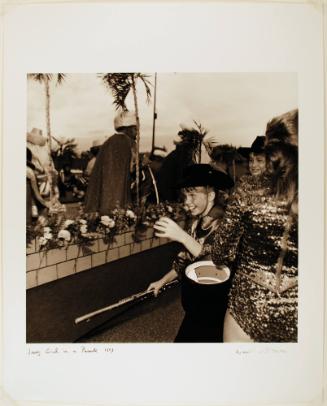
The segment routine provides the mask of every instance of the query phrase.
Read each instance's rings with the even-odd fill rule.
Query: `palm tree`
[[[54,161],[57,165],[57,168],[61,168],[64,164],[69,163],[70,165],[72,161],[78,158],[78,154],[76,150],[77,146],[77,144],[74,138],[69,138],[61,140],[56,139],[53,135],[52,137],[58,144],[58,148],[57,150],[52,152],[52,156]]]
[[[221,145],[214,147],[211,154],[211,158],[215,161],[217,161],[224,162],[229,168],[231,164],[232,165],[233,173],[233,177],[234,183],[236,180],[236,161],[242,161],[243,159],[236,147],[230,144],[221,144]]]
[[[48,150],[50,166],[49,170],[54,170],[53,163],[51,155],[51,142],[52,138],[51,133],[50,108],[50,83],[54,78],[57,85],[60,85],[64,80],[66,76],[65,74],[59,73],[55,75],[46,73],[32,73],[28,74],[28,78],[36,81],[44,85],[45,93],[45,102],[46,122],[47,130],[48,146]],[[50,188],[50,200],[52,197],[52,181],[51,176],[49,176]]]
[[[136,119],[136,203],[138,207],[140,200],[139,191],[139,155],[140,133],[140,123],[138,109],[138,103],[136,87],[137,81],[141,81],[145,87],[147,102],[149,102],[151,97],[151,91],[150,86],[151,84],[148,79],[148,75],[140,73],[107,73],[105,74],[99,75],[103,82],[111,91],[114,99],[113,103],[118,111],[119,108],[127,112],[126,98],[131,89],[133,93],[134,106]]]
[[[203,124],[196,122],[194,119],[193,121],[196,127],[194,130],[198,133],[199,139],[198,153],[199,159],[199,163],[201,163],[201,154],[203,139],[208,132],[202,125]]]

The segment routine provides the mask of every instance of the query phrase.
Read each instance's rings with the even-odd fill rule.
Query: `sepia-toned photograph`
[[[26,153],[26,343],[298,343],[298,90],[297,75],[292,73],[172,73],[116,73],[28,73],[26,78],[27,96]]]
[[[3,6],[2,179],[1,188],[2,324],[0,404],[149,406],[178,405],[321,405],[325,399],[326,283],[325,273],[326,199],[324,58],[326,54],[324,36],[326,9],[320,2],[232,1],[90,2],[17,1]]]

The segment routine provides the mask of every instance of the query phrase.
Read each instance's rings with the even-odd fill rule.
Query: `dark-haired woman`
[[[229,296],[228,308],[224,325],[224,342],[297,342],[298,282],[298,247],[297,243],[298,221],[297,203],[298,197],[297,110],[274,119],[267,125],[266,138],[266,154],[271,171],[258,182],[254,177],[247,177],[237,185],[227,207],[224,220],[217,229],[212,250],[212,259],[217,265],[234,263],[235,274]]]
[[[252,143],[251,147],[249,151],[249,170],[251,175],[254,176],[259,177],[263,175],[266,171],[266,156],[264,147],[265,141],[265,137],[263,136],[257,136],[253,143]]]

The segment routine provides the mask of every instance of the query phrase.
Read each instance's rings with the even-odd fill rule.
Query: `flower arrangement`
[[[134,240],[139,241],[142,236],[146,231],[148,227],[152,227],[157,220],[162,217],[169,217],[174,220],[186,219],[187,215],[183,205],[180,203],[160,203],[156,205],[151,205],[141,209],[138,214],[137,223],[136,221],[135,227]]]
[[[67,218],[65,212],[61,212],[50,213],[47,218],[40,216],[37,223],[34,227],[28,226],[26,238],[28,245],[33,239],[38,238],[39,248],[41,252],[49,249],[67,247],[71,244],[77,244],[83,251],[84,256],[93,251],[90,248],[93,240],[100,238],[108,245],[115,241],[115,236],[129,230],[133,226],[135,227],[134,240],[138,242],[142,234],[158,220],[161,216],[168,216],[175,220],[185,218],[185,212],[181,204],[175,203],[176,204],[159,203],[161,204],[148,206],[140,209],[135,209],[129,208],[125,209],[117,208],[107,215],[101,216],[96,213],[84,213],[83,206],[80,206],[79,215],[72,219]]]

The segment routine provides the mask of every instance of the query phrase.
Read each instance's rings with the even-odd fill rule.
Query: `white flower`
[[[171,206],[167,206],[167,210],[170,214],[171,213],[173,212],[173,208]]]
[[[84,224],[80,226],[80,230],[81,234],[86,234],[88,230],[87,229],[87,225]]]
[[[80,224],[85,225],[87,224],[87,221],[85,219],[81,219],[79,220]]]
[[[71,235],[69,231],[64,229],[60,230],[57,237],[59,238],[57,239],[62,239],[66,241],[70,241],[71,239]]]
[[[43,232],[44,230],[44,234],[51,233],[51,228],[49,227],[44,227]]]
[[[38,218],[37,222],[42,226],[43,226],[47,223],[47,219],[42,215],[41,214]]]
[[[115,221],[108,216],[101,216],[101,223],[105,226],[111,228],[115,227]]]
[[[69,220],[69,219],[65,221],[63,227],[64,229],[68,228],[71,224],[74,224],[74,221],[73,220]]]
[[[47,240],[49,240],[53,238],[53,234],[51,233],[45,233],[43,237]]]
[[[39,246],[41,247],[45,245],[46,245],[48,240],[44,237],[41,236],[39,239]]]
[[[112,219],[110,219],[110,221],[108,225],[109,228],[114,228],[115,226],[115,221]]]
[[[110,221],[110,217],[106,215],[105,216],[101,216],[101,219],[100,219],[102,223],[105,223]]]
[[[131,210],[129,209],[127,210],[126,211],[126,216],[131,219],[135,219],[136,217],[135,213]]]

